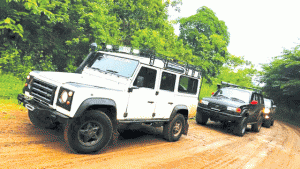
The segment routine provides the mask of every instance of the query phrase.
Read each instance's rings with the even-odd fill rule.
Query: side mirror
[[[252,100],[250,104],[253,105],[257,105],[258,103],[258,101],[254,100],[253,101]]]
[[[144,77],[142,76],[138,76],[137,79],[137,87],[143,87],[144,85],[143,86],[144,82]]]

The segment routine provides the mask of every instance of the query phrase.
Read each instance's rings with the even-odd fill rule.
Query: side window
[[[162,73],[160,88],[161,89],[163,90],[174,91],[176,78],[176,75],[165,72]]]
[[[186,93],[195,94],[197,93],[198,80],[183,76],[181,76],[179,81],[178,92],[182,93]]]
[[[141,86],[138,87],[142,87],[154,89],[156,78],[157,71],[155,69],[151,69],[146,67],[142,67],[140,70],[140,71],[137,76],[137,77],[134,82],[133,85],[136,86],[138,85],[138,81],[139,81],[139,85]]]

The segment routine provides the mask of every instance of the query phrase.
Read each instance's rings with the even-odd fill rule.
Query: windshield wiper
[[[227,96],[221,95],[217,95],[217,97],[229,98]]]
[[[114,73],[118,73],[118,71],[110,70],[105,70],[108,72]]]

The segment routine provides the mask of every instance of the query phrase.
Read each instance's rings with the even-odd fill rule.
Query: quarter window
[[[197,93],[198,80],[183,76],[181,76],[180,79],[178,88],[178,92],[182,93],[186,93],[195,94]]]

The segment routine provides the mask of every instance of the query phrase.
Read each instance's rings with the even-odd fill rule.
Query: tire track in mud
[[[21,122],[16,120],[12,123],[6,123],[12,121],[0,121],[4,125],[0,126],[0,168],[11,168],[12,165],[16,168],[248,168],[300,168],[300,164],[294,161],[299,161],[300,145],[300,137],[299,128],[294,128],[280,122],[276,122],[274,126],[270,128],[263,128],[257,133],[247,130],[247,134],[243,137],[234,136],[228,129],[223,129],[219,123],[209,122],[207,126],[197,125],[193,120],[190,124],[189,134],[183,137],[177,142],[168,142],[163,139],[161,128],[147,128],[141,132],[132,132],[126,133],[119,139],[115,145],[111,145],[98,154],[89,155],[75,154],[70,151],[64,141],[62,131],[44,130],[36,128],[24,117]],[[128,138],[128,134],[133,136]]]

